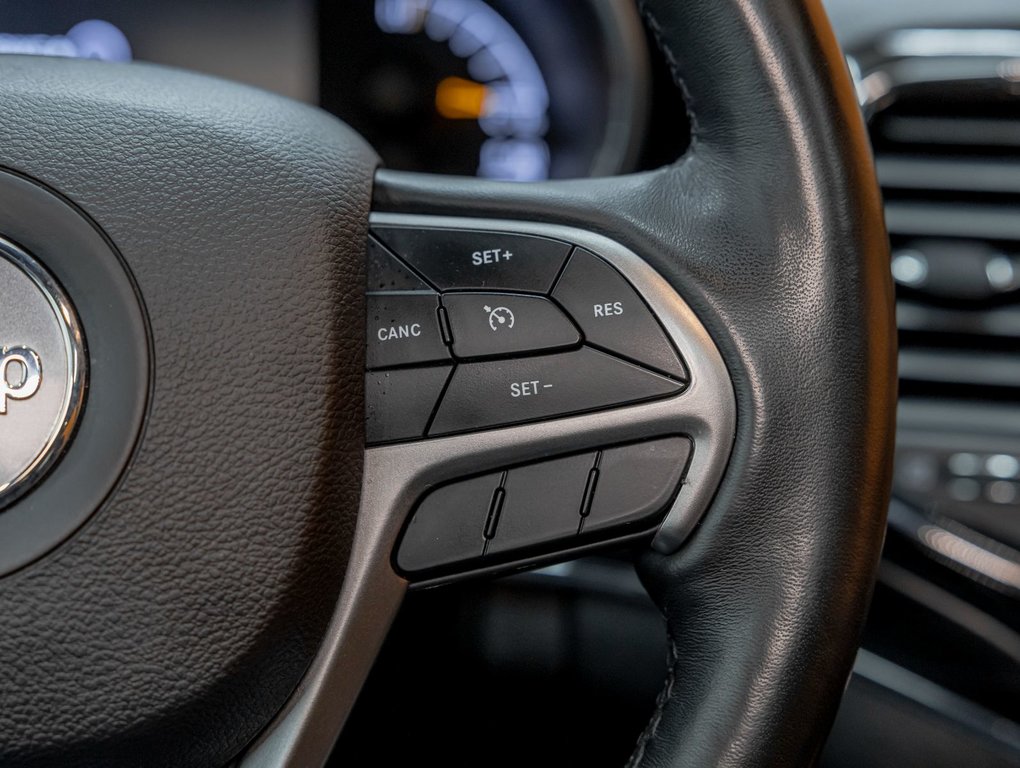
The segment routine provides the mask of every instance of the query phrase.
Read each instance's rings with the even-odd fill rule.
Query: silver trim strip
[[[945,688],[930,680],[870,651],[859,649],[853,671],[854,675],[894,693],[915,704],[938,714],[1011,750],[1020,750],[1020,726],[1006,718]]]
[[[60,426],[53,430],[48,441],[35,460],[13,479],[0,485],[0,510],[8,506],[32,488],[46,473],[60,457],[73,434],[83,405],[87,373],[87,361],[84,337],[81,326],[73,307],[63,290],[56,282],[30,255],[10,241],[0,237],[0,258],[5,258],[22,270],[36,285],[49,304],[51,310],[58,321],[66,355],[67,378],[61,408],[63,416]]]
[[[1007,95],[1015,95],[1016,82],[1020,79],[1020,31],[1003,29],[947,29],[904,28],[892,31],[867,45],[853,50],[846,58],[855,86],[859,103],[867,122],[892,104],[905,92],[914,87],[964,84],[973,87],[978,84],[998,89]]]
[[[593,250],[614,265],[644,297],[689,367],[690,384],[682,393],[667,399],[537,423],[373,448],[366,450],[361,504],[352,552],[338,605],[321,649],[293,698],[241,761],[241,768],[320,765],[326,760],[350,712],[401,603],[407,583],[392,570],[391,554],[404,521],[416,499],[429,487],[470,473],[485,472],[508,464],[656,435],[682,433],[692,436],[695,447],[683,488],[652,543],[659,552],[673,552],[682,544],[710,503],[729,459],[736,428],[736,399],[726,366],[706,330],[676,291],[638,255],[613,240],[590,232],[563,226],[513,221],[375,213],[370,220],[373,225],[435,227],[531,234],[563,240]]]

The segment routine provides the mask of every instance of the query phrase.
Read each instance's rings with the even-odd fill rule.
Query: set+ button
[[[454,289],[481,289],[548,294],[571,248],[568,243],[541,237],[511,233],[407,227],[374,227],[373,232],[395,253],[442,291]]]

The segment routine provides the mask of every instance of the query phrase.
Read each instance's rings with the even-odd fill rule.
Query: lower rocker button
[[[569,353],[511,360],[462,364],[456,368],[429,432],[430,437],[560,416],[678,394],[683,388],[682,384],[607,354],[586,347]]]
[[[487,519],[494,494],[500,486],[502,474],[496,473],[444,486],[434,491],[425,498],[412,518],[403,537],[397,556],[397,566],[404,571],[413,572],[446,565],[481,557],[484,550]]]

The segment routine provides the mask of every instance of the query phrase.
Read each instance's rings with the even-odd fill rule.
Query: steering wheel
[[[0,373],[0,572],[0,761],[1,765],[313,766],[326,760],[408,587],[530,566],[619,541],[637,541],[642,579],[666,617],[671,648],[665,687],[630,764],[637,766],[808,765],[819,752],[850,673],[882,545],[889,490],[895,395],[895,338],[886,236],[868,142],[844,61],[817,0],[650,0],[641,7],[690,109],[691,148],[669,168],[619,177],[522,185],[378,170],[374,151],[347,127],[319,110],[246,87],[160,67],[14,56],[0,59],[0,279]]]

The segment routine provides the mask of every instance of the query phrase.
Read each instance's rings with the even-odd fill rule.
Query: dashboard
[[[390,168],[524,181],[614,174],[635,168],[649,114],[648,46],[635,5],[607,0],[551,4],[540,0],[371,0],[344,4],[298,0],[141,2],[56,0],[44,3],[25,3],[0,9],[0,51],[144,61],[183,67],[248,83],[325,107],[367,137]]]
[[[895,492],[886,551],[862,653],[822,765],[1020,765],[1020,254],[1020,7],[1015,0],[827,0],[826,5],[845,50],[871,132],[893,249],[900,348],[901,387]],[[196,69],[320,105],[362,132],[390,168],[526,182],[625,173],[657,167],[682,155],[690,135],[663,129],[686,115],[665,61],[641,23],[635,3],[612,0],[321,0],[48,0],[0,6],[0,52],[134,60]],[[621,764],[655,701],[665,649],[658,618],[624,557],[586,558],[527,575],[413,595],[348,730],[378,742],[371,723],[397,720],[396,700],[425,713],[385,746],[384,763],[415,759],[442,717],[457,717],[479,740],[464,737],[463,756],[435,750],[452,764],[472,764],[495,716],[518,722],[522,731],[547,736],[549,762],[578,755],[578,742],[562,742],[572,727],[592,737],[579,753],[592,764]],[[600,702],[628,705],[632,717],[604,723],[594,714]],[[528,763],[534,756],[512,744],[489,765]],[[369,748],[346,734],[338,747],[338,763]],[[423,636],[437,614],[453,634]],[[439,688],[449,697],[429,714]],[[462,711],[465,701],[483,702],[475,711]]]

